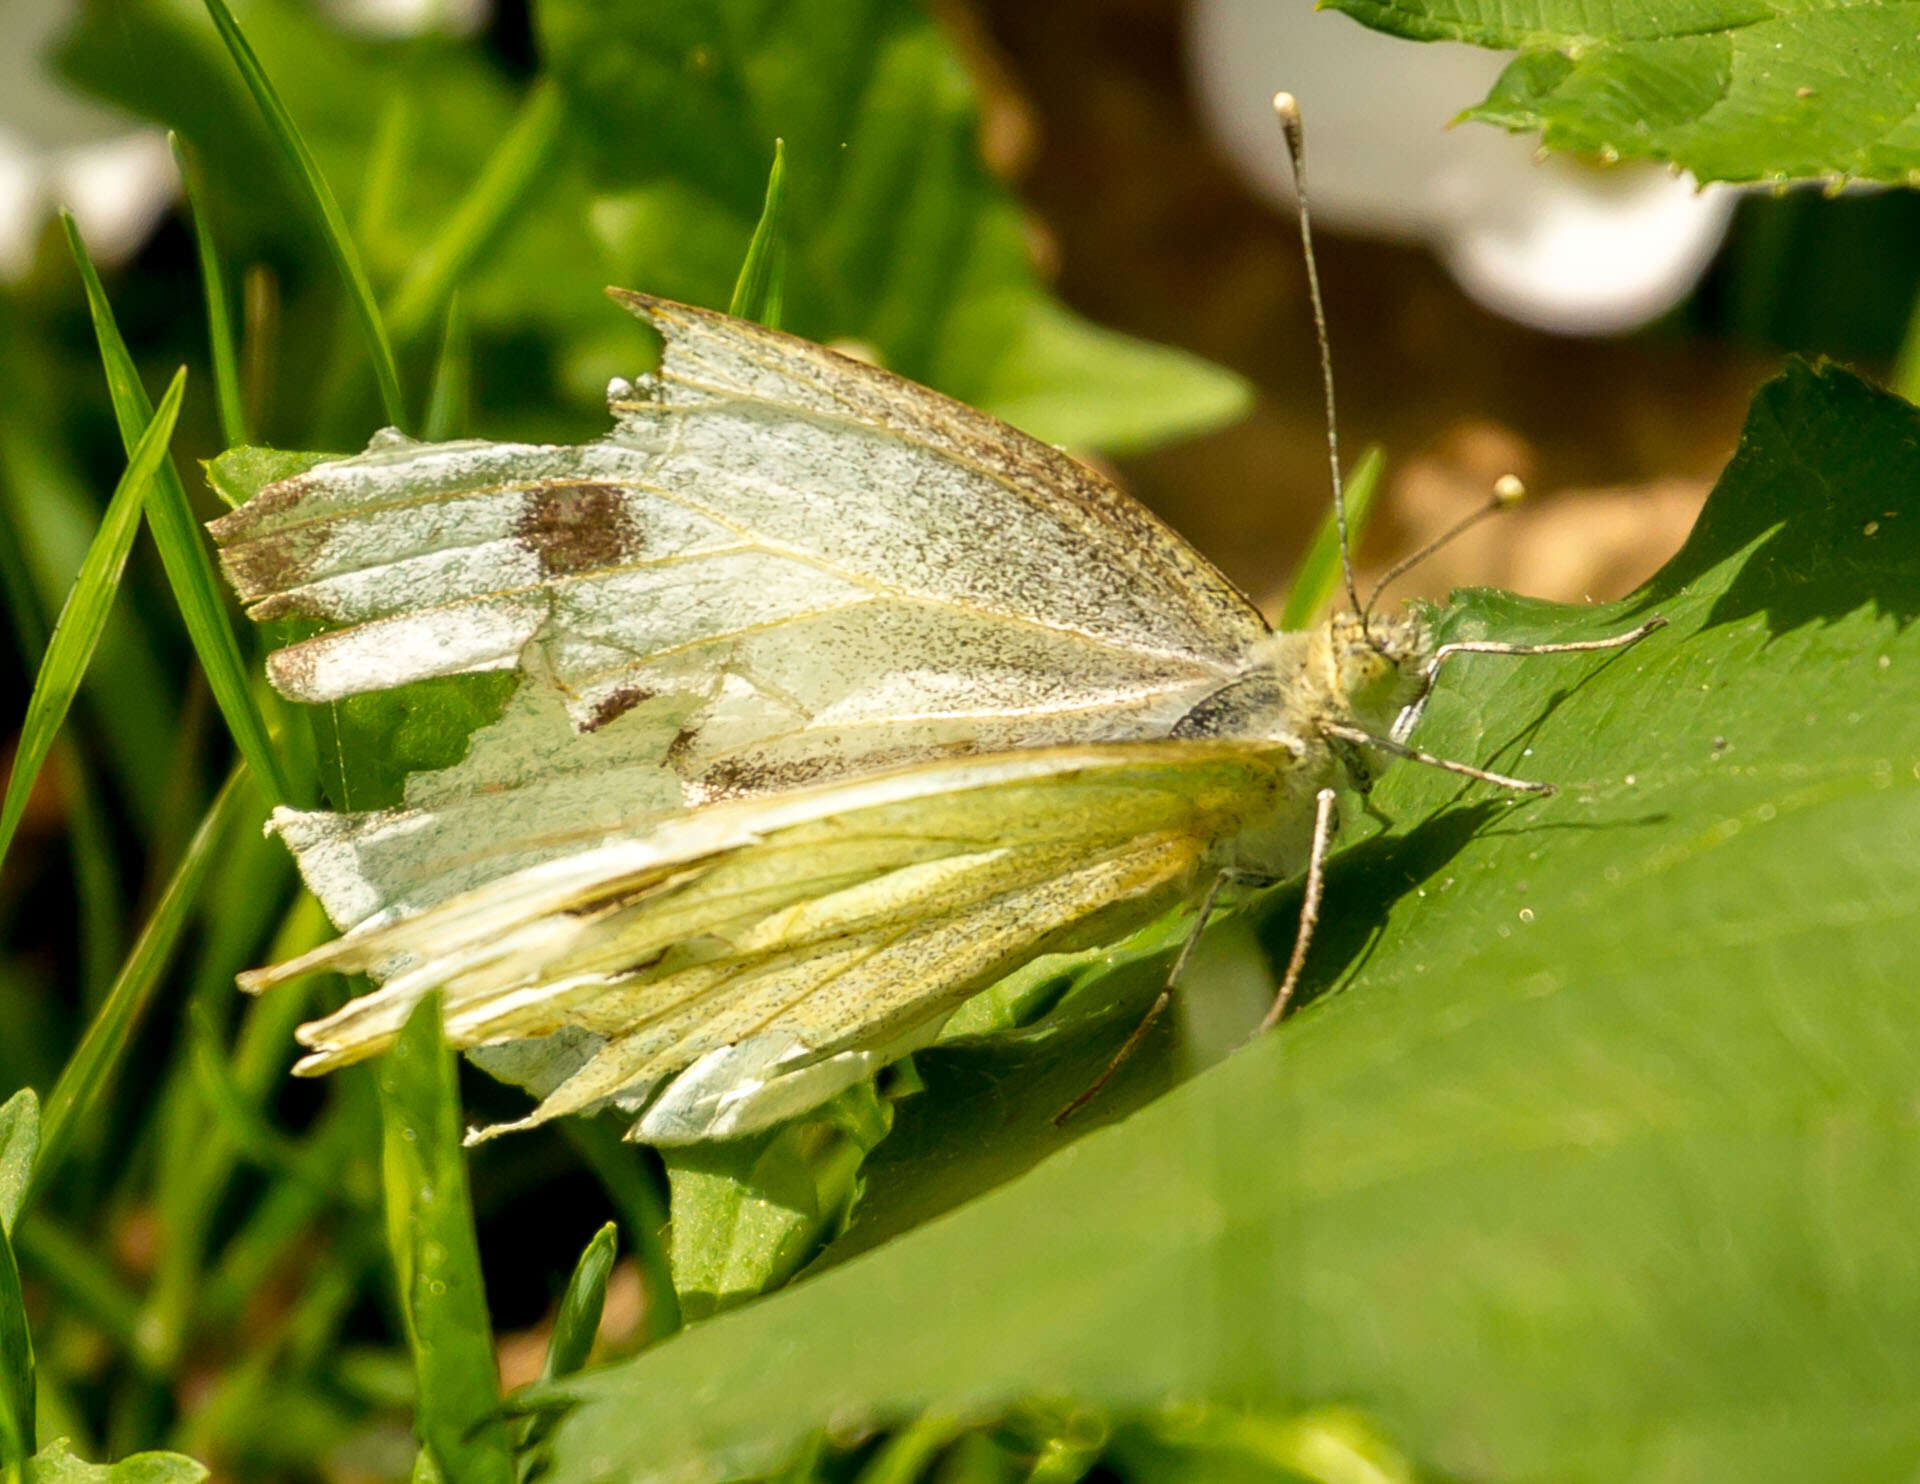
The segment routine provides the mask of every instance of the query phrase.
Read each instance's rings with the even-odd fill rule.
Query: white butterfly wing
[[[931,1034],[966,997],[1037,954],[1111,940],[1188,897],[1225,839],[1296,804],[1306,781],[1291,750],[1184,741],[1033,750],[922,766],[849,782],[723,802],[671,819],[652,831],[517,872],[408,917],[359,929],[293,962],[248,977],[254,989],[318,968],[357,970],[408,963],[380,988],[300,1032],[311,1053],[301,1069],[320,1072],[382,1050],[424,993],[441,992],[449,1039],[533,1069],[546,1097],[525,1123],[614,1104],[637,1108],[667,1081],[636,1133],[665,1142],[749,1131],[813,1103]]]
[[[661,370],[613,400],[619,423],[608,437],[580,447],[464,442],[428,446],[385,434],[368,451],[276,485],[212,526],[229,576],[257,619],[305,619],[327,630],[272,656],[273,682],[296,700],[325,701],[439,676],[518,668],[535,680],[454,771],[416,780],[400,813],[291,816],[283,828],[336,921],[423,904],[615,831],[642,829],[675,808],[959,754],[1158,736],[1231,675],[1267,628],[1249,602],[1186,544],[1096,472],[999,422],[884,371],[742,320],[636,295],[618,296],[665,337]]]

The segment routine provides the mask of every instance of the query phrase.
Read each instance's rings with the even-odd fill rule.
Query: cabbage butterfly
[[[380,987],[299,1032],[313,1074],[380,1052],[423,994],[442,991],[449,1040],[543,1096],[519,1127],[611,1105],[638,1113],[633,1137],[667,1144],[742,1134],[804,1111],[934,1036],[964,999],[1040,954],[1109,942],[1184,903],[1203,925],[1226,882],[1308,873],[1301,932],[1270,1023],[1292,995],[1319,906],[1338,778],[1364,782],[1370,758],[1405,757],[1518,790],[1546,788],[1419,752],[1406,740],[1442,664],[1459,651],[1536,652],[1507,644],[1436,645],[1417,619],[1372,617],[1346,576],[1348,606],[1311,631],[1275,633],[1221,573],[1114,485],[1058,451],[932,391],[797,338],[704,310],[615,290],[665,341],[658,371],[610,389],[614,431],[578,448],[377,437],[367,451],[274,485],[212,526],[226,572],[256,619],[302,618],[323,630],[272,655],[271,681],[294,700],[324,703],[434,677],[517,670],[513,698],[454,767],[412,777],[403,807],[368,813],[280,812],[275,823],[343,937],[242,981],[257,990],[317,968],[373,973]],[[1304,200],[1300,217],[1325,365],[1325,334]],[[1298,119],[1282,107],[1297,165]]]

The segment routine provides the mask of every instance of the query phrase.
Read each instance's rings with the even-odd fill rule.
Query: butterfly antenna
[[[1366,610],[1359,599],[1352,560],[1338,443],[1331,347],[1312,238],[1304,158],[1304,132],[1298,102],[1291,93],[1283,91],[1275,94],[1272,102],[1286,141],[1293,173],[1308,290],[1317,341],[1324,393],[1326,430],[1333,502],[1345,588],[1352,608],[1365,630]]]
[[[1487,502],[1415,551],[1394,564],[1376,582],[1362,610],[1363,622],[1372,612],[1384,590],[1392,583],[1486,518],[1511,508],[1525,498],[1525,486],[1517,476],[1508,473],[1496,480],[1491,497]]]

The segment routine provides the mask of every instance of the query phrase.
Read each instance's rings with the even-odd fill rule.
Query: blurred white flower
[[[432,32],[462,36],[476,34],[485,24],[491,12],[489,0],[324,0],[326,10],[340,24],[369,35],[385,38],[404,38]]]
[[[0,280],[18,279],[28,271],[49,214],[62,205],[72,211],[97,263],[123,262],[141,247],[175,200],[180,183],[162,131],[135,122],[66,88],[52,68],[51,56],[59,36],[76,13],[73,0],[6,0],[0,7]],[[381,37],[401,37],[429,30],[468,35],[483,26],[490,12],[489,0],[328,0],[327,10],[342,24]]]
[[[1427,243],[1474,299],[1513,320],[1566,334],[1608,334],[1629,330],[1658,316],[1690,293],[1724,235],[1737,194],[1643,163],[1604,167],[1557,154],[1536,165],[1534,140],[1478,124],[1444,127],[1459,110],[1483,96],[1508,60],[1508,55],[1453,43],[1413,43],[1373,32],[1340,14],[1315,14],[1310,0],[1195,0],[1190,11],[1190,53],[1202,110],[1213,137],[1254,186],[1277,203],[1292,207],[1290,172],[1268,100],[1282,87],[1300,99],[1309,139],[1309,186],[1317,218],[1342,232]]]
[[[138,249],[167,210],[178,188],[176,173],[162,131],[133,126],[127,118],[72,93],[53,73],[47,57],[58,34],[72,16],[70,0],[10,0],[0,11],[0,278],[15,279],[27,271],[49,213],[60,205],[71,209],[97,261],[121,261]]]

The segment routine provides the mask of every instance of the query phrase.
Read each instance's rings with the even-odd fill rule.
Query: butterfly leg
[[[1324,893],[1325,865],[1337,823],[1336,793],[1328,786],[1319,791],[1316,800],[1315,827],[1308,861],[1302,905],[1294,946],[1284,975],[1273,1002],[1254,1034],[1261,1034],[1273,1028],[1285,1014],[1295,994],[1317,923]]]
[[[1436,650],[1424,669],[1420,688],[1413,701],[1404,708],[1391,729],[1391,740],[1403,743],[1417,724],[1434,689],[1439,672],[1448,659],[1457,654],[1474,653],[1526,656],[1594,651],[1629,647],[1665,625],[1664,617],[1655,616],[1634,629],[1605,639],[1531,645],[1489,641],[1465,641],[1443,645]]]
[[[1062,1125],[1102,1091],[1118,1071],[1133,1055],[1170,1004],[1176,987],[1211,917],[1220,894],[1227,884],[1239,878],[1240,873],[1229,869],[1219,871],[1209,886],[1203,898],[1192,928],[1183,943],[1155,1000],[1104,1069],[1093,1082],[1055,1115],[1053,1121],[1056,1126]]]
[[[1361,729],[1323,720],[1318,727],[1328,737],[1361,746],[1377,748],[1391,755],[1519,792],[1549,794],[1556,792],[1554,784],[1516,778],[1437,756],[1388,737],[1380,737]]]

